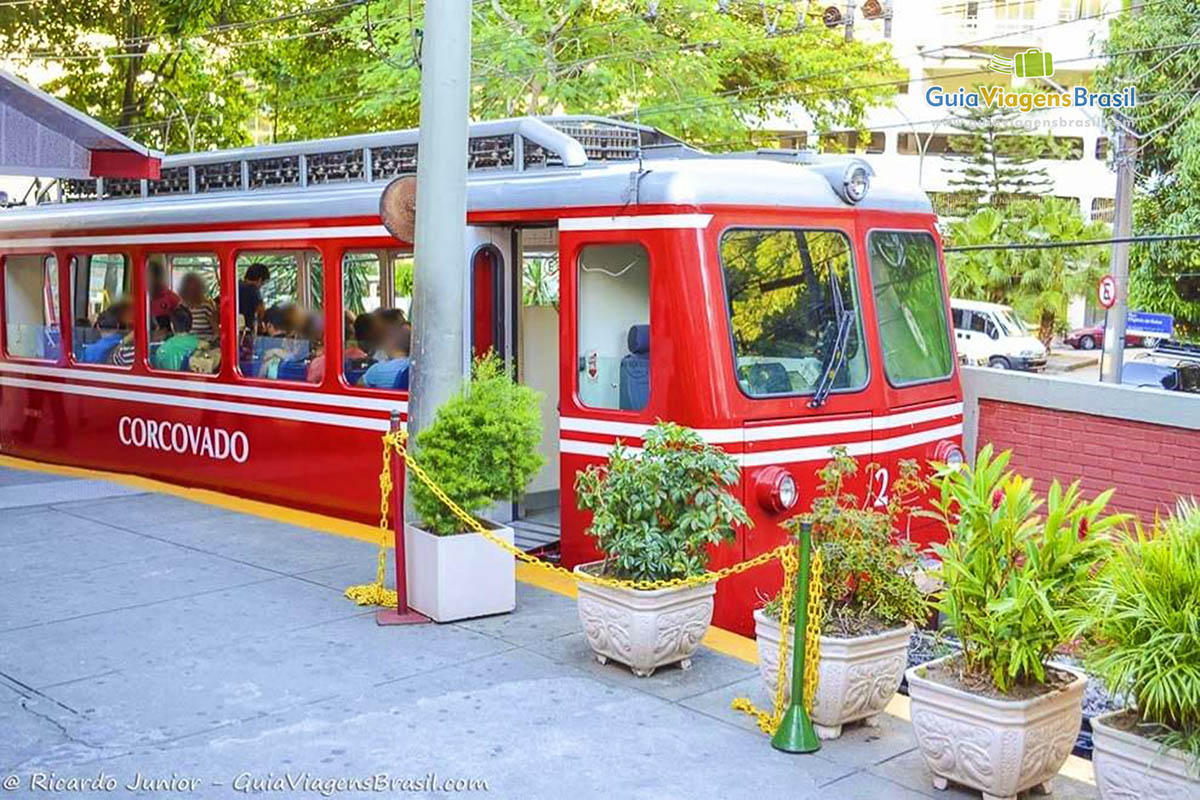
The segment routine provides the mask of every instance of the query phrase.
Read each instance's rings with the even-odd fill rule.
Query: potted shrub
[[[822,558],[822,625],[816,694],[812,699],[811,717],[818,736],[824,739],[838,738],[844,724],[861,720],[871,725],[898,689],[907,665],[907,653],[914,624],[928,620],[929,603],[912,576],[921,568],[918,552],[899,525],[904,500],[926,489],[915,461],[902,461],[887,504],[877,509],[874,496],[860,498],[848,491],[847,484],[859,471],[858,461],[848,456],[844,448],[834,448],[834,458],[820,472],[820,489],[809,513],[794,517],[784,525],[797,536],[800,523],[811,522],[814,544]],[[780,596],[776,596],[754,615],[759,669],[770,696],[775,696],[780,636]],[[790,694],[791,667],[788,663],[784,697]],[[781,634],[791,636],[792,619]]]
[[[1078,616],[1097,565],[1107,551],[1106,531],[1125,521],[1122,515],[1103,516],[1111,490],[1088,502],[1082,498],[1076,482],[1065,489],[1053,482],[1044,501],[1033,494],[1031,481],[1008,471],[1009,451],[994,457],[990,444],[981,449],[974,466],[941,467],[934,480],[940,490],[932,505],[951,535],[946,544],[937,546],[944,588],[938,606],[961,645],[961,652],[910,668],[907,673],[913,724],[919,748],[940,789],[951,781],[982,791],[985,798],[1014,798],[1021,791],[1044,792],[1072,750],[1080,726],[1085,677],[1048,661],[1055,651],[1078,636]]]
[[[740,480],[740,470],[735,458],[703,441],[696,432],[672,423],[660,422],[646,432],[642,452],[637,453],[617,443],[604,466],[592,465],[577,475],[576,489],[580,507],[593,513],[588,532],[605,558],[576,567],[576,573],[639,582],[665,581],[700,576],[706,572],[709,546],[733,539],[733,525],[751,525],[747,512],[727,488]],[[658,667],[677,662],[686,670],[712,619],[714,582],[668,588],[639,589],[598,585],[581,580],[578,587],[578,613],[588,641],[601,664],[610,659],[628,665],[639,678],[651,675]]]
[[[434,422],[415,437],[415,456],[424,470],[462,509],[476,516],[497,501],[512,500],[521,494],[544,460],[539,453],[541,422],[538,393],[513,381],[498,358],[490,354],[475,361],[470,381],[437,412]],[[409,479],[410,493],[418,522],[405,523],[406,571],[410,606],[437,621],[442,622],[512,611],[515,607],[515,564],[512,555],[475,532],[466,532],[464,523],[419,480]],[[511,546],[514,535],[509,527],[479,519]]]
[[[1180,503],[1175,514],[1160,522],[1151,536],[1140,531],[1120,546],[1089,592],[1088,613],[1090,633],[1086,662],[1089,669],[1104,680],[1110,691],[1126,700],[1130,707],[1093,718],[1093,762],[1101,797],[1110,800],[1165,800],[1169,798],[1200,797],[1200,549],[1200,507],[1193,501]]]

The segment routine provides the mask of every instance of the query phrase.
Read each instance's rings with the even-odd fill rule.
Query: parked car
[[[1017,317],[1009,306],[972,300],[950,299],[956,346],[962,363],[987,365],[994,368],[1033,371],[1045,370],[1047,358],[1047,349]]]
[[[1122,370],[1122,383],[1141,387],[1160,388],[1172,391],[1200,394],[1200,345],[1169,341],[1161,344],[1155,354],[1147,354],[1125,363]]]
[[[1078,350],[1093,350],[1103,345],[1105,328],[1102,324],[1073,330],[1064,337],[1063,342]],[[1125,347],[1147,347],[1152,348],[1157,345],[1159,341],[1156,337],[1127,332],[1125,336]]]

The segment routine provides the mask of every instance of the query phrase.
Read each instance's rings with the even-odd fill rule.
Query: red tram
[[[834,444],[877,466],[856,489],[863,496],[885,499],[899,460],[961,457],[962,405],[936,217],[922,192],[877,181],[862,160],[779,150],[713,157],[651,129],[596,117],[500,120],[471,126],[469,151],[468,252],[462,253],[468,339],[461,360],[465,372],[473,352],[494,348],[514,364],[520,380],[542,391],[547,465],[512,514],[531,531],[561,530],[562,561],[571,566],[593,555],[573,498],[574,475],[620,439],[634,445],[659,417],[688,425],[738,458],[744,470],[738,492],[757,524],[715,555],[715,566],[749,558],[783,541],[776,521],[810,502],[815,473]],[[363,521],[376,514],[379,440],[392,410],[406,411],[406,384],[360,386],[370,356],[364,311],[406,307],[412,246],[388,235],[378,215],[379,194],[390,178],[415,172],[417,133],[408,131],[165,158],[160,180],[66,181],[61,203],[0,212],[3,359],[0,363],[0,450],[26,458],[137,474]],[[766,577],[749,574],[719,586],[715,622],[746,633]]]

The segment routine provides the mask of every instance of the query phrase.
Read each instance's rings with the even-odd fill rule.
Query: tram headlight
[[[785,469],[781,467],[770,467],[761,471],[756,480],[756,494],[760,505],[770,513],[780,513],[788,510],[795,506],[799,499],[799,491],[794,477]]]
[[[965,462],[965,454],[958,444],[949,440],[943,440],[937,444],[932,455],[932,460],[944,463],[952,467],[961,467]]]
[[[871,173],[866,165],[859,163],[853,163],[847,167],[843,177],[843,185],[844,195],[849,202],[858,203],[865,198],[869,190]]]

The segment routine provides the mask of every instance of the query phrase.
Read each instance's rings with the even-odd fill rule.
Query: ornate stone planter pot
[[[577,606],[581,623],[589,644],[602,665],[610,658],[629,667],[638,677],[648,677],[659,667],[677,662],[685,670],[691,667],[691,659],[711,623],[716,586],[712,583],[687,587],[644,591],[620,589],[579,582]],[[593,574],[601,561],[578,565],[574,572]]]
[[[512,555],[473,532],[443,536],[436,535],[410,524],[405,524],[406,568],[409,606],[438,622],[444,622],[510,612],[515,609],[515,561]],[[511,528],[484,521],[500,537],[512,545],[513,533]]]
[[[1102,800],[1175,800],[1179,798],[1200,798],[1200,780],[1189,773],[1189,756],[1178,750],[1164,750],[1159,743],[1130,731],[1115,726],[1109,722],[1125,712],[1116,711],[1093,718],[1091,722],[1093,733],[1093,764],[1097,784]]]
[[[950,781],[981,791],[985,800],[1012,800],[1021,792],[1047,793],[1049,780],[1056,775],[1070,754],[1080,726],[1086,678],[1056,664],[1055,668],[1074,675],[1074,680],[1063,688],[1024,700],[992,699],[929,679],[927,668],[955,656],[947,656],[924,665],[913,666],[906,672],[912,706],[912,722],[921,753],[934,776],[934,788],[945,789]]]
[[[846,638],[821,636],[820,641],[819,679],[811,715],[817,735],[824,740],[840,737],[843,725],[860,720],[871,725],[896,692],[903,677],[913,626],[907,626],[878,634]],[[754,613],[759,671],[769,696],[775,696],[781,626],[758,609]],[[786,668],[788,682],[785,688],[785,698],[790,697],[791,671],[790,653]]]

